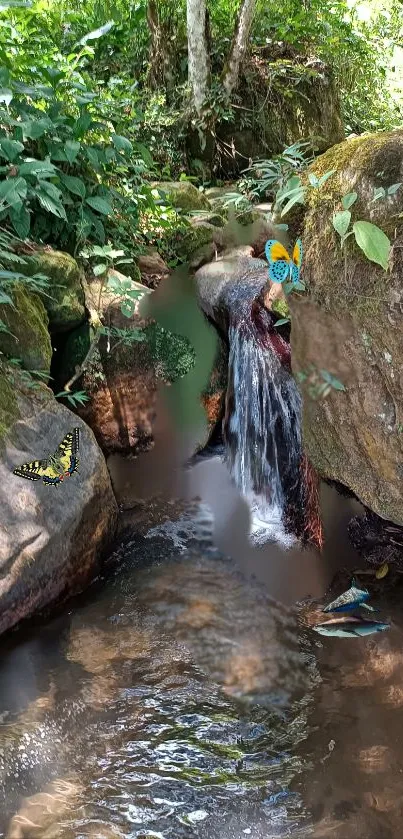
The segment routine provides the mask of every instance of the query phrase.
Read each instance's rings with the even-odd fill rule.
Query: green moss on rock
[[[153,364],[158,378],[170,383],[187,374],[194,365],[195,361],[195,352],[191,344],[185,337],[174,334],[164,329],[158,323],[151,323],[145,330]]]
[[[0,360],[0,450],[4,439],[13,423],[18,419],[19,415],[15,388],[9,375],[9,371],[6,364]]]
[[[157,189],[162,193],[166,195],[168,203],[175,208],[186,212],[190,212],[200,210],[207,210],[211,209],[210,204],[206,196],[197,189],[193,184],[188,181],[178,182],[157,182],[153,184],[153,188]]]
[[[0,318],[8,326],[9,333],[0,332],[0,350],[7,358],[19,358],[26,370],[39,370],[49,372],[52,353],[50,337],[48,331],[48,317],[43,303],[39,296],[29,291],[21,284],[17,284],[14,288],[12,294],[15,308],[9,305],[0,305]]]
[[[76,261],[73,257],[66,253],[52,250],[41,250],[34,255],[30,262],[30,273],[41,273],[48,277],[50,282],[49,297],[44,298],[45,305],[48,313],[50,330],[56,332],[69,330],[81,324],[85,320],[84,294],[81,282],[81,273]]]

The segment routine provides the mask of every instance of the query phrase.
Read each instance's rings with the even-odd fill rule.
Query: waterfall
[[[300,500],[302,447],[301,440],[301,397],[289,368],[289,347],[274,329],[272,316],[256,303],[242,306],[236,317],[232,317],[229,329],[229,382],[224,430],[226,457],[234,481],[250,505],[252,517],[252,539],[256,544],[272,538],[288,543],[292,542],[292,536],[286,537],[284,523],[289,505],[297,506]]]

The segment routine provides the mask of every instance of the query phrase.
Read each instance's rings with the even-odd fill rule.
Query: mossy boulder
[[[172,207],[186,212],[190,212],[200,210],[209,210],[210,206],[209,202],[205,195],[201,192],[189,181],[180,181],[176,182],[156,182],[151,185],[161,193],[166,196],[167,201]]]
[[[0,318],[4,323],[9,331],[0,333],[0,352],[9,358],[18,358],[25,369],[31,371],[43,371],[49,373],[52,353],[52,348],[48,328],[48,316],[41,298],[27,289],[21,282],[15,285],[12,292],[14,306],[7,304],[0,305]]]
[[[289,296],[292,315],[292,356],[295,371],[304,373],[304,435],[306,451],[314,467],[323,475],[347,486],[372,510],[382,517],[403,525],[403,353],[402,330],[403,298],[403,187],[388,198],[373,202],[374,189],[403,182],[403,129],[365,136],[345,141],[329,150],[315,161],[311,169],[318,177],[332,170],[336,171],[320,189],[308,189],[306,203],[295,224],[294,235],[301,235],[304,247],[303,279],[307,289],[305,294]],[[377,224],[390,238],[393,245],[387,272],[364,256],[351,236],[342,252],[338,235],[332,227],[332,214],[341,209],[341,196],[354,191],[359,196],[351,209],[353,221],[361,219]],[[310,393],[315,380],[321,382],[322,370],[331,373],[343,384],[345,391],[332,388],[326,399],[313,399]]]
[[[252,55],[245,64],[238,90],[240,104],[247,107],[249,118],[246,127],[243,108],[236,110],[233,122],[226,121],[217,126],[217,135],[227,148],[232,148],[232,154],[221,154],[219,161],[222,174],[228,178],[236,176],[248,166],[249,159],[270,158],[298,140],[310,140],[316,151],[323,151],[341,140],[344,135],[339,94],[329,67],[318,60],[299,55],[273,57],[273,43],[266,49],[259,50],[259,55]]]
[[[49,318],[49,327],[52,332],[67,331],[81,324],[85,319],[84,296],[81,272],[75,259],[67,253],[46,249],[36,252],[30,260],[30,272],[35,273],[40,273],[48,277],[50,285],[48,297],[43,297]]]
[[[117,509],[104,459],[89,428],[65,407],[56,401],[50,389],[39,383],[34,390],[21,371],[0,360],[0,574],[2,582],[0,593],[0,634],[17,624],[81,589],[99,572],[104,555],[115,532]],[[35,459],[45,459],[54,452],[64,437],[74,427],[79,427],[79,448],[80,470],[57,488],[46,486],[42,480],[27,480],[12,473],[15,468]]]

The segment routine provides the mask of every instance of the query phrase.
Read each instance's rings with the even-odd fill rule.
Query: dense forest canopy
[[[151,238],[155,218],[158,229],[169,222],[169,211],[160,212],[149,184],[157,179],[173,179],[191,175],[197,185],[246,169],[249,156],[267,157],[308,133],[315,151],[315,132],[321,134],[322,104],[310,101],[319,85],[326,85],[328,136],[317,141],[317,150],[348,134],[392,128],[401,124],[402,30],[400,0],[354,3],[343,0],[287,0],[282,4],[258,0],[200,2],[192,0],[144,0],[136,2],[85,0],[3,0],[0,10],[1,97],[2,219],[6,230],[76,252],[87,241],[115,244],[132,249],[146,231]],[[191,37],[195,9],[203,31]],[[203,91],[197,92],[193,81],[204,74]]]

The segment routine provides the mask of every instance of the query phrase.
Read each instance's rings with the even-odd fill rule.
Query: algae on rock
[[[49,296],[44,297],[44,302],[49,318],[49,327],[52,332],[67,331],[81,324],[85,319],[84,293],[81,282],[81,272],[75,259],[66,253],[49,249],[43,249],[37,251],[32,257],[29,264],[30,270],[34,273],[41,273],[49,278]]]
[[[403,129],[364,136],[339,144],[317,159],[310,170],[319,176],[332,169],[336,170],[320,190],[307,189],[307,200],[297,232],[302,238],[304,249],[302,278],[306,286],[306,294],[289,296],[292,315],[292,356],[294,370],[305,371],[311,364],[336,376],[345,385],[345,392],[332,391],[325,400],[313,400],[305,392],[304,407],[304,435],[307,454],[320,473],[349,487],[369,508],[382,517],[403,524],[402,478],[403,474],[403,436],[400,432],[403,420],[403,344],[401,336],[403,301],[403,189],[399,189],[387,199],[373,202],[374,188],[403,182]],[[388,272],[369,261],[350,236],[342,253],[339,238],[332,226],[332,214],[341,208],[342,195],[356,191],[359,198],[351,209],[353,219],[364,219],[378,225],[391,239],[393,245]]]
[[[9,331],[0,333],[0,352],[9,358],[20,358],[23,367],[30,371],[41,371],[49,373],[52,353],[51,341],[48,331],[48,317],[42,300],[37,294],[27,290],[22,283],[16,283],[13,288],[12,295],[14,306],[7,304],[0,305],[0,319],[4,321]]]

